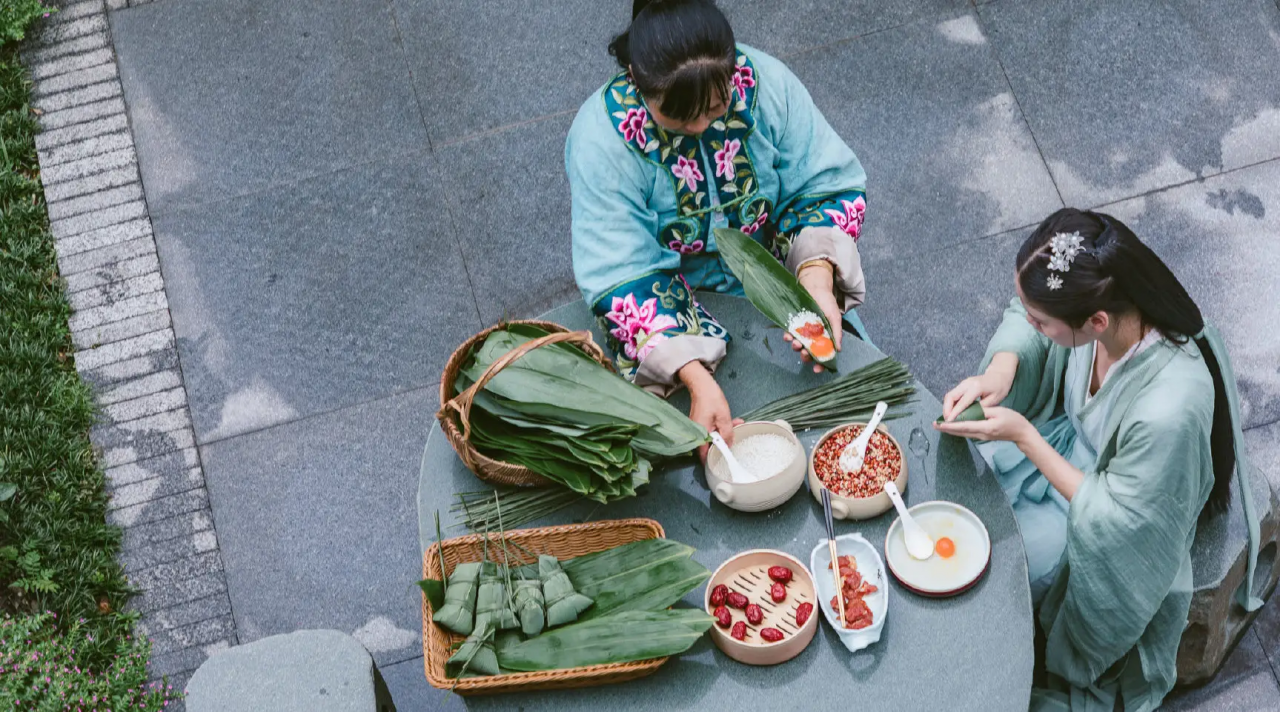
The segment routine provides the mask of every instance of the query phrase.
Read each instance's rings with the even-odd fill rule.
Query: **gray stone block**
[[[232,612],[229,597],[224,592],[149,613],[139,624],[138,631],[144,635],[151,635],[158,632],[182,627],[228,615]]]
[[[95,395],[95,401],[100,407],[157,393],[182,386],[181,373],[175,369],[148,375],[114,387],[108,390],[99,391]]]
[[[213,530],[205,530],[188,537],[181,537],[160,542],[122,553],[119,559],[126,571],[131,573],[162,564],[189,558],[196,555],[217,550],[217,538]],[[189,606],[208,606],[209,602],[192,602]],[[195,620],[200,620],[214,616],[206,615]],[[187,623],[176,623],[171,625],[182,625]]]
[[[124,149],[132,149],[132,136],[126,131],[96,136],[79,141],[49,148],[41,153],[41,167],[48,167]]]
[[[109,35],[105,31],[81,37],[56,44],[42,47],[23,56],[24,63],[29,66],[34,66],[69,55],[75,55],[103,48],[110,48],[111,44]]]
[[[67,3],[58,8],[58,12],[45,19],[46,23],[57,24],[66,23],[72,20],[91,15],[105,14],[107,8],[102,0],[79,0],[79,1]]]
[[[121,186],[49,204],[48,207],[50,219],[55,220],[91,212],[103,210],[132,201],[139,201],[144,198],[140,182],[133,182]]]
[[[434,712],[467,712],[466,698],[453,694],[446,690],[440,690],[424,683],[424,659],[420,656],[412,659],[392,664],[380,666],[380,672],[384,678],[391,696],[395,700],[397,708],[406,712],[422,710],[430,710]]]
[[[182,537],[189,537],[198,532],[211,531],[213,527],[211,511],[202,510],[143,524],[136,524],[125,529],[122,538],[122,552],[126,554],[166,541]]]
[[[110,448],[104,448],[101,458],[103,468],[109,468],[127,464],[154,457],[178,450],[195,446],[194,433],[190,429],[171,432],[156,432],[134,437],[129,444]]]
[[[64,127],[41,132],[36,134],[36,150],[47,151],[53,147],[84,140],[107,133],[113,133],[129,130],[129,119],[123,114],[112,114],[105,117]],[[41,161],[44,161],[44,155],[41,155]]]
[[[117,244],[143,237],[151,237],[151,222],[146,219],[140,219],[103,228],[78,235],[74,237],[58,241],[56,246],[59,256],[68,256]]]
[[[91,436],[94,443],[104,448],[113,448],[122,447],[130,444],[140,437],[151,437],[184,430],[189,427],[189,416],[186,408],[178,408],[133,420],[116,423],[104,423],[96,425],[91,429]]]
[[[209,645],[196,648],[190,648],[161,655],[152,656],[148,663],[148,668],[152,676],[173,675],[196,670],[210,656],[205,650],[210,649],[217,651],[224,650],[235,644],[234,639],[226,639]]]
[[[189,448],[171,452],[152,458],[105,470],[108,491],[146,480],[170,476],[180,476],[191,469],[200,467],[197,449]]]
[[[42,128],[46,130],[52,130],[109,116],[122,114],[126,111],[123,98],[117,97],[108,100],[91,103],[60,111],[45,113],[39,117],[39,121]]]
[[[88,51],[29,65],[32,79],[37,82],[60,75],[108,63],[114,64],[115,59],[113,51],[109,46]]]
[[[147,294],[164,290],[163,276],[157,271],[152,271],[118,282],[112,282],[96,287],[68,294],[68,300],[72,308],[77,312],[90,310],[102,306],[113,307],[122,302]],[[126,318],[136,314],[128,313],[121,313],[120,318]]]
[[[196,489],[137,505],[112,511],[108,515],[108,521],[126,528],[139,524],[143,524],[169,518],[174,516],[208,508],[208,500],[204,489]]]
[[[97,269],[64,276],[64,282],[69,293],[81,292],[92,289],[97,289],[150,274],[159,274],[159,265],[157,256],[153,253],[137,257],[125,259]]]
[[[125,508],[195,489],[202,488],[205,484],[200,468],[192,468],[176,476],[162,477],[142,481],[112,489],[109,494],[110,498],[109,510]]]
[[[174,346],[174,334],[168,331],[160,331],[108,344],[92,349],[78,351],[75,356],[78,371],[93,370],[105,365],[157,352]]]
[[[149,237],[143,237],[96,250],[70,255],[58,255],[59,273],[65,278],[87,271],[101,269],[110,269],[114,264],[156,255],[154,240]]]
[[[299,7],[251,0],[164,3],[112,15],[112,30],[122,80],[128,88],[133,129],[150,203],[157,216],[179,206],[263,191],[269,187],[371,161],[387,160],[428,149],[428,142],[389,4],[373,0],[331,3],[302,12]]]
[[[133,607],[145,615],[153,611],[165,609],[215,595],[226,593],[226,585],[222,571],[202,575],[196,578],[188,579],[140,595],[133,600]]]
[[[101,408],[102,413],[117,424],[130,422],[173,411],[186,405],[186,396],[182,386],[171,389],[108,405]],[[190,420],[184,416],[179,427],[186,427]]]
[[[309,630],[270,637],[236,647],[213,656],[197,670],[188,684],[187,709],[191,712],[339,712],[391,712],[394,707],[370,654],[351,636],[333,630]]]
[[[123,149],[42,169],[41,177],[46,185],[80,178],[109,170],[136,165],[136,158],[132,149]]]
[[[105,324],[85,328],[72,334],[73,342],[77,349],[89,349],[107,344],[132,338],[171,328],[170,316],[166,308],[161,309]]]
[[[229,639],[235,635],[235,622],[229,614],[221,617],[202,621],[183,627],[151,632],[146,635],[152,641],[152,655],[163,654],[187,648],[208,645],[221,640]]]
[[[125,298],[111,304],[90,308],[74,314],[70,323],[74,332],[86,331],[92,328],[114,323],[144,315],[157,310],[167,309],[167,300],[162,290],[155,290],[136,297]]]
[[[38,35],[38,41],[41,46],[52,46],[89,35],[105,33],[108,29],[108,25],[105,13],[98,12],[87,16],[72,17],[64,21],[44,24]]]
[[[128,359],[94,369],[80,370],[81,377],[96,388],[104,388],[128,379],[179,366],[179,361],[176,349],[168,348],[142,356]]]
[[[183,582],[203,577],[213,573],[223,571],[222,561],[217,551],[210,551],[160,565],[131,574],[129,578],[131,584],[145,593],[171,588],[179,585]]]
[[[36,81],[33,96],[41,97],[65,91],[84,87],[117,78],[119,73],[114,63],[105,63]]]
[[[792,0],[783,4],[766,0],[720,0],[717,4],[725,13],[732,25],[736,40],[774,55],[786,57],[855,37],[861,37],[896,27],[921,18],[937,17],[968,5],[967,0]]]
[[[84,233],[146,217],[147,213],[146,205],[141,199],[130,202],[59,220],[51,221],[50,228],[56,240],[60,240]],[[84,160],[95,160],[92,158]]]
[[[51,203],[57,201],[73,199],[117,187],[132,184],[141,185],[136,163],[59,183],[46,185],[45,190],[46,201]]]
[[[128,7],[128,0],[107,0],[108,7],[112,10],[118,10]]]
[[[112,79],[88,86],[48,95],[33,99],[32,108],[40,112],[51,113],[122,96],[123,91],[119,81]]]

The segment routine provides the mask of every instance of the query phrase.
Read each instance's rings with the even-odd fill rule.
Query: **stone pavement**
[[[502,316],[530,316],[577,296],[571,279],[563,140],[575,109],[614,72],[604,47],[630,16],[628,1],[347,0],[265,3],[248,0],[80,0],[47,20],[25,51],[45,132],[37,139],[60,262],[71,296],[78,367],[97,388],[104,421],[95,431],[115,497],[111,517],[126,528],[124,557],[155,652],[152,671],[184,680],[214,650],[299,628],[336,628],[355,634],[373,653],[403,710],[460,704],[428,689],[422,674],[415,499],[417,463],[433,411],[438,373],[456,343]],[[741,41],[785,59],[868,169],[870,212],[862,247],[871,296],[862,314],[878,343],[939,391],[969,373],[1008,298],[1014,249],[1032,224],[1063,204],[1104,209],[1124,218],[1168,260],[1230,343],[1242,386],[1251,449],[1280,486],[1280,82],[1280,3],[1275,0],[999,0],[978,4],[960,0],[721,0]],[[1273,709],[1280,705],[1280,604],[1272,601],[1214,684],[1171,701],[1172,709]]]

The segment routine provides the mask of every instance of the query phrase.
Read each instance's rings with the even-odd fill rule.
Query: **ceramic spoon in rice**
[[[856,439],[844,447],[839,458],[839,465],[841,469],[851,474],[859,472],[862,468],[864,463],[866,450],[870,439],[876,430],[887,411],[888,405],[884,402],[879,402],[876,407],[871,420]]]
[[[935,543],[920,524],[911,516],[902,499],[901,494],[893,480],[889,480],[884,483],[884,490],[893,503],[900,516],[907,551],[910,556],[919,560],[926,560],[934,554]]]
[[[712,432],[711,437],[713,443],[721,453],[729,470],[731,480],[735,483],[749,483],[759,481],[754,475],[737,460],[731,449],[718,432]]]

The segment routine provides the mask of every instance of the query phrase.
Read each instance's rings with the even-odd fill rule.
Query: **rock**
[[[389,693],[370,655],[364,647],[350,635],[334,630],[308,630],[268,637],[212,655],[194,674],[187,685],[186,709],[190,712],[396,712]]]
[[[1188,618],[1188,626],[1181,639],[1177,662],[1179,687],[1193,687],[1211,681],[1257,614],[1245,612],[1235,601],[1235,593],[1244,580],[1246,572],[1247,541],[1241,505],[1236,494],[1227,513],[1201,525],[1192,552],[1195,575],[1195,589]],[[1277,549],[1280,544],[1280,504],[1262,472],[1255,470],[1253,478],[1253,500],[1260,519],[1260,547],[1255,575],[1254,594],[1265,599],[1275,588],[1280,571],[1275,565]]]

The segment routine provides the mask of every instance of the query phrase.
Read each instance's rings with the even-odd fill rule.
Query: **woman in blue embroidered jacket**
[[[634,0],[632,25],[609,46],[623,70],[583,104],[568,135],[565,160],[571,186],[573,262],[578,287],[610,335],[620,371],[640,385],[666,396],[683,384],[690,389],[691,418],[729,438],[733,422],[727,402],[711,374],[726,352],[729,334],[694,300],[693,289],[742,294],[741,286],[718,257],[712,229],[735,227],[763,242],[795,273],[835,325],[847,311],[852,324],[860,324],[852,311],[866,297],[857,244],[865,212],[865,175],[857,158],[827,123],[798,79],[777,59],[736,43],[728,22],[710,0]]]

